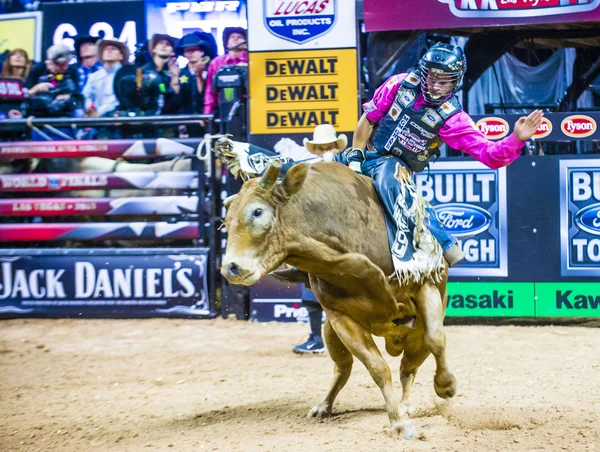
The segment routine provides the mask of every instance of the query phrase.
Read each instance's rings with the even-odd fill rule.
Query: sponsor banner
[[[218,48],[218,55],[226,53],[223,44],[223,32],[226,27],[241,27],[247,30],[247,0],[192,1],[188,2],[159,0],[146,1],[146,16],[149,38],[155,33],[165,33],[177,38],[196,31],[202,31],[213,34]],[[186,61],[183,56],[179,58]]]
[[[486,117],[477,121],[476,125],[479,129],[487,138],[491,140],[495,140],[503,138],[509,134],[510,128],[508,124],[504,119],[497,117]]]
[[[554,23],[568,23],[600,20],[600,0],[404,0],[400,2],[396,0],[364,0],[364,15],[367,31],[415,30],[432,29],[467,28],[494,26],[523,25]],[[410,21],[405,19],[407,12],[412,16]]]
[[[506,168],[491,170],[479,162],[463,161],[461,162],[436,162],[431,165],[431,171],[415,174],[415,181],[423,197],[435,208],[437,216],[449,232],[455,236],[465,255],[465,259],[449,271],[449,276],[493,276],[504,277],[508,276],[507,259],[507,215]]]
[[[249,51],[298,50],[333,48],[356,48],[356,21],[355,2],[347,2],[340,0],[309,0],[305,1],[287,0],[256,0],[248,11],[249,33]]]
[[[273,321],[282,322],[297,322],[308,323],[310,322],[308,310],[302,303],[301,299],[279,298],[255,298],[251,300],[250,315],[250,320],[256,322],[269,322]],[[324,311],[321,318],[323,322],[326,316]]]
[[[256,322],[268,322],[272,321],[285,322],[309,322],[308,312],[307,308],[303,306],[300,299],[288,299],[284,298],[278,299],[272,299],[256,298],[251,301],[250,314],[250,320]]]
[[[598,123],[600,123],[600,113],[596,112],[591,112],[584,114],[574,114],[567,113],[545,114],[541,124],[532,139],[549,141],[596,140],[600,140],[600,130],[598,130]],[[514,124],[522,115],[512,115],[490,116],[473,116],[477,128],[490,140],[498,140],[505,137],[514,130]]]
[[[70,316],[131,317],[214,316],[213,301],[208,297],[207,276],[208,249],[202,248],[186,249],[141,249],[112,250],[96,249],[0,250],[0,316],[49,316],[53,317]]]
[[[43,14],[43,48],[47,49],[54,44],[63,43],[74,50],[75,37],[85,35],[108,39],[116,39],[126,44],[131,54],[131,61],[133,61],[137,43],[144,41],[146,34],[146,26],[144,1],[130,1],[123,3],[109,1],[99,2],[69,3],[50,3],[42,2],[39,7]],[[126,8],[127,14],[114,14],[121,8]]]
[[[180,172],[148,172],[90,173],[17,174],[11,175],[0,175],[0,192],[32,192],[65,191],[95,189],[198,189],[198,173],[191,171],[182,171]]]
[[[17,100],[25,98],[25,93],[23,89],[22,83],[20,80],[7,78],[0,78],[0,100]]]
[[[121,239],[125,240],[170,239],[197,239],[199,235],[199,226],[197,222],[178,222],[174,223],[162,222],[108,222],[106,223],[46,223],[24,224],[0,224],[0,242],[28,242],[51,241],[79,240],[96,241]]]
[[[197,196],[152,196],[150,197],[108,198],[38,198],[0,199],[0,215],[15,217],[30,216],[48,216],[97,215],[115,216],[122,215],[174,215],[197,214],[199,200]]]
[[[43,60],[42,49],[42,13],[38,11],[32,12],[13,14],[0,14],[0,54],[12,50],[19,48],[25,50],[28,54],[30,60],[35,61]]]
[[[584,160],[560,160],[560,202],[561,276],[600,276],[600,159],[589,159]]]
[[[333,50],[255,53],[250,53],[250,91],[251,105],[250,130],[252,134],[312,133],[316,125],[327,123],[333,125],[338,133],[353,131],[358,120],[356,51],[352,49]]]
[[[95,156],[109,158],[116,158],[121,157],[127,159],[145,158],[163,156],[193,155],[196,148],[168,139],[160,138],[149,142],[126,140],[84,140],[41,142],[0,142],[0,159],[29,158],[66,158]]]
[[[464,317],[531,317],[535,316],[534,283],[520,283],[490,282],[486,283],[472,282],[448,282],[448,293],[447,316]]]
[[[600,316],[600,285],[598,282],[578,283],[536,283],[535,287],[536,293],[536,316],[541,317],[596,317]]]

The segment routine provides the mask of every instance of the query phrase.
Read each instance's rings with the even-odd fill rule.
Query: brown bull
[[[309,416],[322,417],[330,414],[335,398],[350,376],[354,355],[364,364],[383,393],[392,430],[410,436],[410,392],[417,370],[431,352],[434,356],[437,366],[434,382],[435,391],[442,399],[455,395],[456,382],[446,363],[443,323],[446,305],[446,269],[441,283],[429,282],[400,286],[396,278],[385,278],[394,272],[382,211],[371,179],[358,175],[343,165],[336,163],[299,164],[292,167],[281,182],[277,182],[281,164],[274,162],[261,178],[247,181],[229,205],[225,223],[228,233],[226,254],[220,272],[233,284],[252,285],[285,262],[309,274],[311,286],[327,315],[324,327],[324,338],[335,367],[333,384],[323,401],[310,410]],[[400,369],[403,396],[399,404],[394,393],[390,369],[373,340],[372,335],[385,336],[387,352],[396,357],[404,352]]]

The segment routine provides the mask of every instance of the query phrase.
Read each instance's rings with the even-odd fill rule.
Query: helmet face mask
[[[449,100],[456,91],[463,78],[466,68],[466,61],[463,52],[461,48],[450,45],[438,43],[428,50],[419,62],[422,94],[429,105],[438,106]]]

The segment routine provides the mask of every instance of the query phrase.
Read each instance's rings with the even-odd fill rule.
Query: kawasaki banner
[[[214,316],[213,300],[209,300],[207,281],[208,249],[146,249],[46,249],[42,250],[8,249],[0,251],[0,317],[7,317],[131,317],[207,317]]]
[[[448,282],[448,296],[447,315],[463,317],[530,317],[535,315],[534,292],[534,283],[480,283],[458,282]]]
[[[536,284],[536,315],[540,317],[583,317],[600,316],[600,285],[597,281],[593,283],[542,283]]]

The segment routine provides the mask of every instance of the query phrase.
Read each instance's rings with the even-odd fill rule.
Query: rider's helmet
[[[448,101],[457,89],[462,80],[466,70],[466,59],[463,51],[461,47],[449,44],[437,43],[429,49],[421,59],[419,63],[421,82],[421,89],[426,101],[429,105],[438,106]],[[447,91],[438,89],[440,85],[445,85],[450,91],[441,93],[438,91]],[[437,86],[433,86],[437,81]]]

